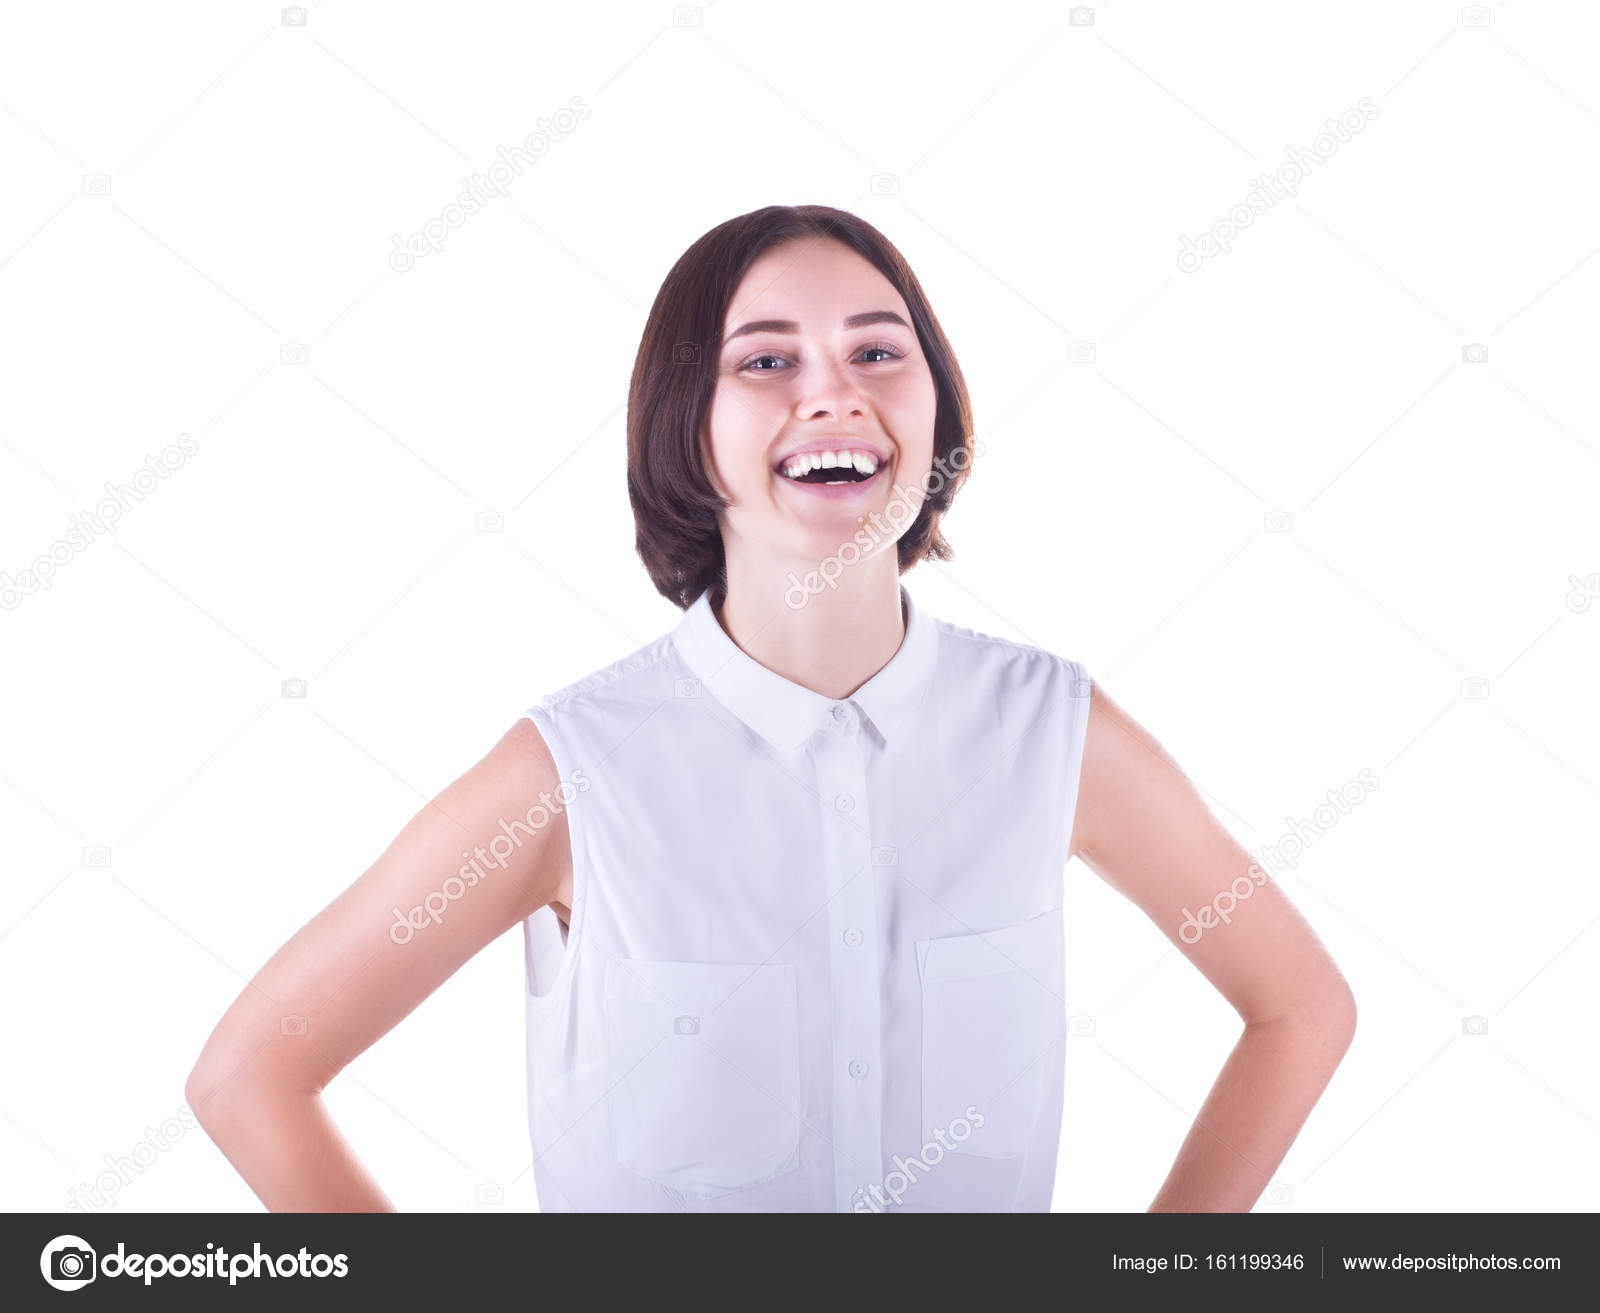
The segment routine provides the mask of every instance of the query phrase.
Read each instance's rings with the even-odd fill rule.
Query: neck
[[[800,600],[799,591],[789,591],[789,574],[730,560],[727,595],[717,617],[730,639],[755,661],[790,681],[831,699],[846,699],[886,665],[900,648],[905,632],[896,554],[892,546],[852,566],[836,577],[834,586],[806,596],[798,609],[789,603]]]

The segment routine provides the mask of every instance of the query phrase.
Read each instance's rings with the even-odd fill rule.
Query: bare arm
[[[1315,934],[1286,897],[1214,818],[1191,782],[1153,739],[1096,685],[1093,690],[1072,847],[1089,867],[1143,910],[1234,1007],[1246,1024],[1149,1211],[1248,1211],[1267,1185],[1352,1041],[1356,1012],[1353,994]],[[1241,878],[1250,881],[1251,892],[1232,906],[1223,898],[1228,923],[1203,910]]]
[[[281,947],[234,1001],[207,1041],[186,1083],[186,1097],[198,1120],[270,1211],[395,1211],[332,1123],[319,1093],[342,1068],[392,1028],[487,943],[545,904],[571,905],[571,866],[565,809],[530,834],[528,810],[559,787],[556,766],[534,724],[523,718],[474,766],[418,813],[365,873]],[[503,832],[501,821],[522,823],[511,835],[521,843],[499,864],[478,860],[482,878],[464,867],[463,851],[485,848]],[[439,912],[407,935],[394,913],[432,906]],[[456,876],[465,887],[452,901],[441,897],[442,886]]]

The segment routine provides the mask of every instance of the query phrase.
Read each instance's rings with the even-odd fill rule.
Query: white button
[[[850,1074],[854,1077],[859,1078],[863,1077],[867,1074],[868,1068],[867,1064],[862,1060],[858,1058],[851,1061],[848,1068]]]
[[[842,725],[848,722],[850,718],[850,710],[845,706],[841,704],[833,707],[831,714],[835,723]]]
[[[855,927],[851,927],[846,929],[843,935],[843,939],[846,945],[853,947],[860,945],[863,939],[862,931]]]
[[[847,793],[840,793],[836,798],[835,803],[837,810],[843,813],[848,813],[853,810],[855,803],[853,797]]]

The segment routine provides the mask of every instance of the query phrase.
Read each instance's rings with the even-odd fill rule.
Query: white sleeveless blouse
[[[1040,649],[973,632],[922,613],[902,584],[907,634],[892,660],[850,698],[835,702],[767,670],[729,640],[702,594],[671,633],[529,708],[558,768],[573,850],[571,929],[547,906],[525,920],[529,1121],[542,1211],[1049,1211],[1061,1123],[1065,1028],[1062,899],[1090,699],[1084,666]]]

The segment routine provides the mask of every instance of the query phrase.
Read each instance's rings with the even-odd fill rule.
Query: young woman
[[[1144,910],[1239,1012],[1244,1027],[1151,1209],[1247,1210],[1260,1195],[1351,1041],[1355,1012],[1351,991],[1307,924],[1216,821],[1175,763],[1072,659],[944,623],[919,608],[899,578],[919,560],[951,555],[939,529],[974,455],[962,372],[914,274],[883,235],[848,212],[806,205],[760,209],[716,227],[682,255],[657,294],[633,370],[628,410],[628,476],[640,554],[655,584],[685,615],[656,642],[533,705],[481,761],[418,813],[375,864],[268,962],[219,1023],[187,1083],[200,1121],[270,1210],[382,1210],[392,1207],[328,1119],[320,1089],[489,941],[521,922],[526,945],[530,1131],[543,1210],[1048,1211],[1061,1127],[1064,1056],[1062,868],[1074,854]]]

